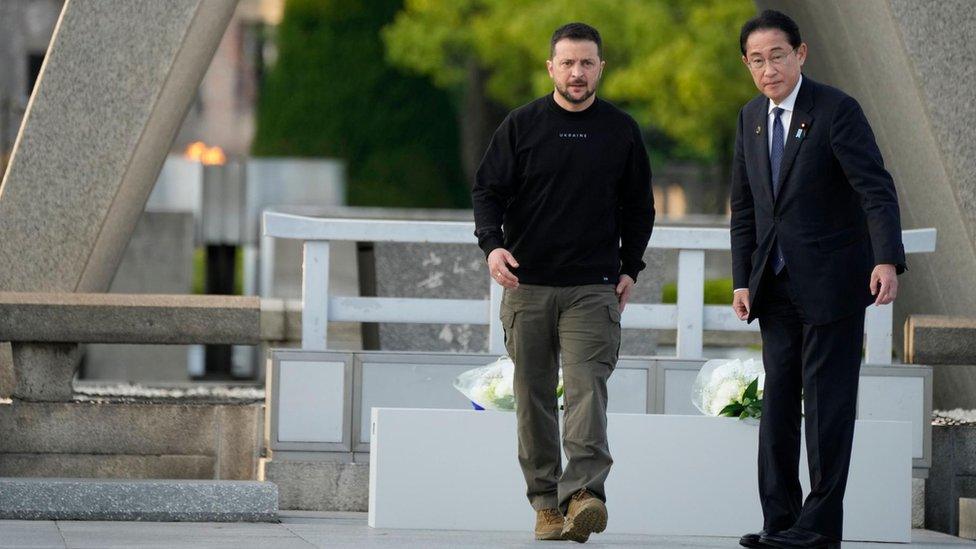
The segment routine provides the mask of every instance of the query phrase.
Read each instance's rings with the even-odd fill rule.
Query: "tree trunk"
[[[505,109],[487,97],[486,88],[489,71],[479,66],[476,60],[472,59],[468,61],[462,108],[458,114],[461,133],[461,156],[465,179],[469,187],[473,186],[477,169],[495,130],[506,114]]]
[[[734,140],[726,138],[722,138],[720,146],[720,151],[718,161],[718,177],[715,183],[717,199],[716,208],[716,213],[723,215],[727,214],[730,197],[732,165],[734,144]]]

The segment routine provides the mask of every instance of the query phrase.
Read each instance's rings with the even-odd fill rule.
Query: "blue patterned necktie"
[[[770,153],[770,163],[774,202],[780,191],[781,183],[779,175],[781,163],[784,152],[784,129],[780,116],[785,110],[776,106],[773,111],[775,116],[773,125],[772,142]],[[773,260],[773,265],[774,273],[778,275],[785,266],[785,258],[783,254],[778,241],[775,243],[775,254]]]

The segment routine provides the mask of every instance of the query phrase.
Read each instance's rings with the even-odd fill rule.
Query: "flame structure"
[[[196,161],[206,165],[222,165],[226,163],[226,156],[221,147],[217,146],[210,147],[205,143],[201,141],[197,141],[188,145],[184,153],[184,157],[190,160]]]

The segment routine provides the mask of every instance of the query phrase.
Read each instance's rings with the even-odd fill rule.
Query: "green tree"
[[[418,207],[462,207],[470,203],[460,169],[458,135],[452,102],[447,92],[433,86],[426,78],[408,74],[387,64],[379,32],[402,6],[401,0],[287,0],[283,19],[277,30],[278,57],[263,83],[258,107],[256,137],[251,151],[258,156],[336,157],[348,162],[348,200],[351,205]]]
[[[383,32],[388,58],[395,64],[429,76],[436,85],[467,97],[482,96],[509,109],[553,90],[544,66],[552,30],[569,21],[584,21],[601,30],[607,67],[600,94],[628,109],[647,130],[661,132],[675,143],[675,155],[700,161],[729,163],[737,111],[755,92],[738,52],[738,29],[756,10],[751,0],[697,0],[691,3],[674,0],[423,0],[406,0],[404,8]],[[483,128],[462,130],[465,141],[478,134],[481,140],[472,148],[482,151],[498,120],[492,119]],[[470,153],[463,155],[468,176],[472,170]]]

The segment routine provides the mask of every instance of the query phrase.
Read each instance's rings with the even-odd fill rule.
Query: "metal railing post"
[[[879,306],[869,305],[866,311],[865,318],[865,365],[892,365],[893,309],[893,304]]]
[[[302,350],[327,350],[327,336],[329,297],[328,293],[329,279],[330,242],[326,241],[305,241],[303,248],[302,317]]]
[[[704,250],[681,249],[678,254],[677,312],[677,335],[676,354],[678,358],[698,358],[702,357],[703,341],[704,307],[703,299],[704,293]]]

